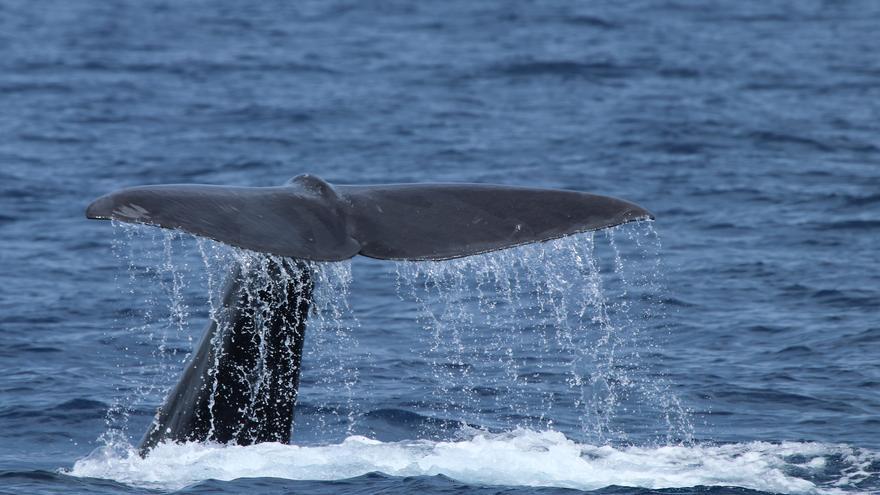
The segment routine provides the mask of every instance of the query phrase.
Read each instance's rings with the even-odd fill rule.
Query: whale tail
[[[87,208],[87,217],[97,219],[111,219],[181,230],[258,252],[314,261],[339,261],[358,255],[381,259],[410,260],[442,260],[467,256],[653,218],[649,212],[637,205],[619,199],[580,192],[478,184],[332,185],[312,175],[300,175],[284,186],[260,188],[195,185],[165,185],[128,188],[99,198]]]
[[[475,184],[331,185],[315,176],[301,175],[279,187],[258,188],[193,185],[144,186],[121,190],[97,199],[87,208],[86,217],[152,225],[184,231],[253,251],[274,279],[256,284],[243,267],[235,267],[223,292],[222,318],[213,318],[188,364],[140,444],[142,456],[163,441],[212,441],[242,444],[289,440],[293,421],[305,327],[313,286],[308,265],[300,260],[337,261],[359,255],[381,259],[408,260],[441,260],[467,256],[653,218],[649,212],[628,201],[580,192]],[[264,315],[265,308],[273,308],[272,314]]]

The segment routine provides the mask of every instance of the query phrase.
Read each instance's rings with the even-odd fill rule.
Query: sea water
[[[817,492],[878,492],[880,437],[879,225],[880,211],[880,66],[876,46],[880,7],[874,0],[741,2],[642,0],[626,2],[515,1],[375,2],[317,1],[214,2],[5,0],[0,6],[0,489],[10,493],[152,493],[180,488],[183,493],[367,492],[562,493],[562,482],[602,493],[652,493],[650,485],[665,493]],[[122,187],[170,182],[272,187],[306,171],[334,183],[479,182],[588,191],[632,200],[655,213],[657,237],[638,228],[613,232],[626,284],[618,281],[614,250],[604,232],[592,236],[605,313],[571,281],[592,289],[590,271],[564,252],[526,252],[529,263],[503,263],[496,279],[491,256],[460,274],[452,266],[403,266],[359,258],[337,268],[327,308],[311,316],[292,447],[163,446],[145,461],[126,454],[146,428],[208,322],[229,266],[204,267],[225,249],[183,238],[167,243],[159,230],[127,235],[82,216],[90,200]],[[293,452],[316,469],[265,477],[288,468]],[[552,271],[562,269],[564,281],[527,273]],[[398,469],[392,450],[415,467]],[[592,243],[581,236],[571,240],[582,251]],[[264,455],[272,447],[292,454]]]

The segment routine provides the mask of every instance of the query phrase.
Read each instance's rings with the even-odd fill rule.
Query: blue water
[[[0,491],[7,493],[535,493],[787,493],[880,492],[880,37],[880,3],[873,1],[398,2],[286,2],[42,1],[6,0],[0,4],[0,417]],[[230,256],[242,255],[205,241],[84,220],[83,209],[93,198],[121,187],[152,183],[204,183],[269,186],[307,171],[334,183],[468,181],[584,190],[626,198],[652,210],[658,221],[448,264],[398,264],[359,259],[323,270],[322,310],[310,326],[293,446],[164,445],[144,460],[130,454],[209,317],[209,295]]]

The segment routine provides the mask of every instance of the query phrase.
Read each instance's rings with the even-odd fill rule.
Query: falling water
[[[309,319],[306,351],[303,358],[307,371],[303,379],[307,383],[311,382],[310,393],[322,396],[319,403],[305,396],[300,403],[311,404],[320,411],[317,428],[321,430],[343,427],[346,434],[350,434],[357,420],[358,406],[355,395],[359,374],[359,367],[351,350],[358,347],[357,330],[359,323],[352,311],[349,301],[352,273],[350,260],[336,263],[314,262],[310,264],[315,283],[313,314]]]
[[[663,363],[663,335],[669,332],[657,234],[646,223],[444,262],[306,263],[248,252],[186,235],[125,226],[114,250],[130,267],[120,285],[134,304],[118,318],[128,331],[109,335],[106,342],[122,352],[119,397],[109,415],[105,445],[74,464],[70,475],[106,477],[141,486],[176,488],[209,477],[224,479],[271,476],[293,479],[343,479],[377,470],[394,476],[447,475],[465,482],[592,489],[617,484],[659,488],[704,485],[735,486],[789,493],[834,493],[837,485],[853,485],[872,479],[877,453],[843,446],[793,442],[778,444],[756,442],[716,446],[693,442],[689,416],[656,363]],[[139,434],[180,373],[204,321],[224,322],[220,293],[232,267],[244,267],[243,286],[253,295],[280,276],[273,265],[290,274],[308,268],[315,282],[296,420],[296,446],[265,443],[240,448],[207,443],[183,445],[160,444],[143,459],[125,437]],[[257,307],[255,339],[261,339],[260,320],[278,308]],[[387,351],[378,359],[375,342],[387,329]],[[251,387],[256,395],[266,377],[257,372]],[[358,266],[370,268],[375,276],[364,281]],[[361,325],[354,313],[370,314],[369,324]],[[381,412],[406,410],[403,418]],[[376,308],[356,306],[365,299]]]
[[[431,367],[430,385],[423,393],[421,409],[429,415],[492,431],[510,431],[516,428],[557,429],[591,442],[629,443],[632,434],[662,442],[691,440],[688,413],[680,406],[660,371],[646,368],[641,353],[658,351],[657,333],[665,332],[657,236],[648,224],[585,234],[466,258],[440,262],[400,262],[382,265],[396,277],[397,293],[405,305],[414,303],[420,309],[421,345],[413,351]],[[138,373],[121,377],[120,397],[108,416],[109,432],[126,432],[132,412],[149,416],[174,383],[202,329],[190,324],[211,320],[222,326],[224,317],[220,296],[231,266],[243,267],[249,291],[267,287],[273,274],[270,264],[295,268],[295,261],[234,248],[185,234],[116,224],[122,234],[114,246],[116,256],[127,259],[128,276],[123,285],[138,309],[125,316],[130,330],[121,338],[126,368],[136,361]],[[351,261],[336,263],[306,263],[316,283],[303,360],[306,370],[302,376],[297,423],[321,432],[341,432],[340,438],[358,431],[358,420],[366,413],[360,400],[360,369],[369,364],[370,352],[359,352],[359,323],[349,302],[353,281]],[[261,372],[252,387],[259,391]],[[258,315],[274,308],[261,308]]]
[[[282,276],[302,270],[303,265],[294,260],[247,251],[183,233],[114,222],[117,233],[113,251],[127,266],[127,278],[116,281],[133,306],[119,318],[118,324],[127,329],[123,334],[109,334],[108,340],[117,342],[118,368],[127,370],[120,377],[119,395],[107,415],[108,432],[103,436],[106,444],[125,443],[125,434],[138,435],[139,431],[128,431],[132,415],[152,415],[171,389],[203,331],[203,321],[213,322],[223,329],[229,327],[228,314],[221,301],[224,286],[230,276],[241,277],[241,286],[250,300],[261,301],[257,293],[270,287],[278,273],[272,266],[283,267]],[[322,350],[318,357],[313,350],[304,357],[320,363],[315,369],[319,386],[332,391],[327,394],[343,401],[318,405],[323,409],[328,410],[349,428],[355,423],[356,409],[353,389],[357,381],[358,367],[346,353],[333,351],[357,346],[355,331],[358,322],[351,315],[348,299],[351,271],[349,262],[335,263],[308,262],[303,266],[310,271],[316,286],[307,336]],[[266,350],[266,318],[276,308],[259,306],[254,313],[259,354],[251,390],[255,399],[268,370],[264,365]],[[223,354],[219,350],[224,330],[215,334],[215,370]],[[214,381],[210,400],[211,406],[218,386]]]
[[[127,264],[127,276],[124,281],[117,278],[117,285],[131,305],[118,316],[117,323],[128,330],[122,334],[108,334],[106,341],[113,344],[120,353],[114,353],[112,358],[117,360],[117,368],[126,372],[119,375],[120,384],[117,388],[118,395],[108,411],[106,421],[108,429],[104,435],[106,443],[115,443],[125,437],[131,414],[143,414],[142,404],[161,400],[167,390],[167,376],[174,373],[188,357],[192,335],[187,332],[191,300],[186,297],[192,275],[193,268],[190,261],[177,259],[175,249],[186,236],[176,232],[144,228],[114,221],[113,225],[116,232],[112,247],[113,255]]]
[[[403,300],[414,300],[421,308],[421,322],[429,342],[421,356],[431,362],[435,386],[431,392],[431,407],[462,421],[507,430],[517,427],[549,429],[579,430],[584,441],[628,443],[633,432],[658,442],[691,441],[692,435],[688,414],[680,405],[660,372],[645,368],[641,353],[655,350],[658,340],[642,331],[662,319],[662,307],[655,296],[660,289],[658,257],[646,251],[660,249],[656,233],[647,225],[589,233],[472,257],[439,262],[399,262],[396,268],[398,292]],[[635,245],[625,253],[615,242],[620,231]],[[484,412],[494,412],[495,423],[487,422]],[[561,391],[558,382],[567,386]]]

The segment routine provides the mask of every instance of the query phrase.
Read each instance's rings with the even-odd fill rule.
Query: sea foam
[[[719,445],[672,445],[651,447],[595,445],[576,443],[557,431],[516,430],[500,434],[471,431],[466,439],[443,442],[424,440],[396,442],[382,442],[360,436],[351,436],[336,445],[302,446],[267,443],[250,446],[223,446],[215,444],[161,444],[144,459],[130,446],[112,445],[100,448],[85,458],[78,460],[66,474],[81,477],[105,478],[136,486],[164,489],[177,489],[206,479],[229,480],[238,478],[269,477],[298,480],[339,480],[377,471],[392,476],[428,476],[441,474],[466,483],[515,486],[544,486],[591,490],[613,485],[656,489],[701,486],[731,486],[770,492],[795,494],[840,493],[842,488],[857,489],[870,475],[868,466],[880,460],[880,454],[843,445],[791,442],[775,443],[755,442]],[[827,473],[831,464],[837,472]]]

